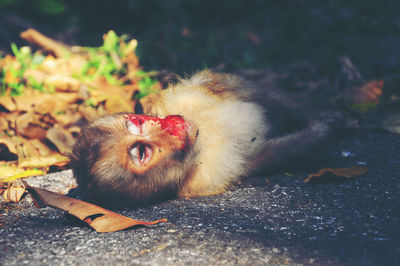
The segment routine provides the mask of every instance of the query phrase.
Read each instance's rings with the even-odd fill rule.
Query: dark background
[[[108,1],[88,0],[84,1],[70,0],[0,0],[0,49],[8,53],[10,42],[15,42],[20,45],[25,44],[18,38],[18,33],[28,27],[33,27],[47,35],[72,45],[96,46],[102,43],[101,36],[111,28],[119,34],[126,34],[138,40],[139,44],[137,51],[145,70],[166,69],[180,73],[189,73],[205,67],[218,67],[227,71],[240,68],[267,68],[279,71],[296,62],[307,61],[318,66],[320,71],[328,72],[337,67],[338,56],[348,55],[366,77],[381,78],[398,71],[400,54],[400,1],[381,1],[365,0],[361,1],[341,0],[324,1],[312,0],[283,1],[213,0],[171,0],[167,1],[147,0],[118,0]]]

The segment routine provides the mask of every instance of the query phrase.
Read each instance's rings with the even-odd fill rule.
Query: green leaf
[[[40,83],[37,81],[31,76],[29,78],[29,85],[34,89],[38,90],[42,92],[44,92],[44,82]]]
[[[109,52],[113,51],[117,51],[118,47],[118,44],[119,38],[115,32],[111,30],[107,33],[107,35],[105,39],[102,48],[103,46],[104,51]]]
[[[15,56],[16,57],[18,57],[19,53],[19,50],[15,43],[11,43],[11,49]]]
[[[140,80],[138,84],[140,89],[140,91],[137,97],[139,99],[144,97],[152,93],[153,93],[153,91],[152,89],[154,85],[157,81],[154,80],[149,77],[144,77],[144,78]]]

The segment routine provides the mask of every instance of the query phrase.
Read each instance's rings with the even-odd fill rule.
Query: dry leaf
[[[33,157],[25,158],[23,159],[18,162],[18,167],[25,168],[45,168],[54,165],[59,166],[63,166],[69,163],[69,157],[57,153],[46,156]]]
[[[35,149],[35,156],[46,156],[51,154],[51,149],[38,139],[33,139],[29,140],[26,140],[24,144],[22,145],[26,146],[24,145],[30,146],[31,149]],[[32,157],[30,156],[25,156],[28,157]]]
[[[26,191],[24,187],[23,186],[19,186],[13,185],[9,187],[3,192],[3,196],[6,202],[19,202],[22,197]]]
[[[16,144],[12,139],[5,135],[3,135],[0,139],[0,157],[7,155],[11,158],[12,154],[13,155],[17,156],[17,153]]]
[[[0,98],[0,108],[6,112],[0,112],[0,160],[8,161],[15,161],[13,167],[8,167],[9,172],[1,177],[19,175],[29,168],[39,167],[44,169],[50,166],[65,167],[69,161],[67,157],[53,154],[59,151],[63,153],[70,153],[72,145],[82,126],[108,113],[123,111],[132,111],[134,104],[132,98],[133,92],[139,90],[139,62],[135,54],[137,40],[132,40],[127,44],[122,38],[120,43],[122,54],[112,51],[111,56],[114,63],[126,69],[123,73],[112,75],[118,82],[112,84],[101,74],[94,79],[87,77],[82,78],[82,69],[86,68],[93,55],[87,48],[70,47],[53,40],[34,30],[30,29],[20,34],[23,38],[41,47],[35,54],[31,53],[32,59],[36,56],[44,57],[44,61],[33,66],[29,64],[24,68],[15,56],[7,55],[0,58],[0,71],[3,70],[4,78],[8,83],[20,82],[18,89],[5,86],[5,91]],[[87,72],[100,73],[99,69],[92,67]],[[43,51],[49,51],[52,55]]]
[[[105,107],[106,111],[110,113],[127,112],[133,112],[134,108],[133,104],[132,103],[129,98],[123,98],[122,99],[120,95],[109,95],[106,100]]]
[[[33,199],[37,207],[51,206],[63,210],[85,222],[95,230],[98,232],[113,232],[123,230],[138,225],[153,225],[158,223],[168,221],[164,219],[151,222],[139,221],[126,217],[92,204],[43,189],[29,186],[24,180],[23,182],[27,190]]]
[[[27,112],[27,113],[21,115],[17,118],[16,123],[16,128],[18,133],[25,137],[33,139],[38,139],[42,140],[45,139],[46,135],[46,131],[48,127],[46,124],[41,121],[42,116],[39,114],[31,112]]]
[[[52,87],[54,87],[56,91],[70,92],[74,92],[78,91],[79,87],[81,86],[81,82],[74,78],[68,76],[56,75],[51,75],[46,78],[44,82],[47,86]]]
[[[0,99],[0,106],[2,106],[7,110],[11,112],[16,110],[17,108],[17,107],[12,98],[13,97],[7,96],[1,96]]]
[[[318,173],[310,174],[309,177],[304,180],[304,182],[307,182],[316,178],[319,177],[318,180],[324,175],[328,173],[334,174],[334,175],[338,177],[351,178],[355,178],[359,176],[360,176],[368,171],[368,168],[364,166],[360,165],[355,165],[357,166],[353,166],[346,168],[336,168],[338,169],[327,168],[319,170]]]
[[[13,97],[19,111],[35,111],[42,114],[47,113],[64,111],[68,109],[69,105],[75,102],[79,99],[77,93],[60,93],[62,92],[51,94],[47,94],[41,93],[41,94],[37,91],[32,91],[31,94],[33,95],[29,95],[29,93],[24,93],[24,95]]]
[[[0,177],[0,182],[10,182],[14,181],[18,179],[35,176],[44,175],[47,173],[43,171],[35,169],[31,170],[24,170],[21,168],[16,168],[13,175],[7,176],[9,177],[5,176]]]
[[[55,126],[49,129],[46,134],[47,139],[51,141],[57,148],[62,154],[67,154],[71,152],[73,144],[75,142],[73,137],[71,133],[68,131],[62,128],[57,125],[55,125]]]
[[[102,115],[93,108],[89,106],[85,106],[81,105],[80,107],[79,105],[79,112],[88,122],[92,122],[100,118]]]
[[[374,80],[366,83],[358,89],[358,93],[355,100],[358,102],[364,102],[379,103],[380,101],[378,97],[382,95],[382,91],[384,83],[383,80]]]
[[[23,173],[25,170],[21,168],[19,168],[14,165],[6,164],[5,162],[1,162],[0,167],[0,182],[5,182],[4,179],[10,177]]]

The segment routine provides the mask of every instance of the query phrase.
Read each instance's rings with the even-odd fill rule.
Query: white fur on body
[[[209,72],[205,71],[195,75],[190,79],[184,81],[161,92],[150,106],[150,113],[162,117],[171,114],[180,114],[190,123],[194,123],[199,130],[199,134],[194,149],[200,151],[196,166],[186,179],[187,181],[179,193],[180,196],[191,196],[210,195],[223,192],[228,185],[238,180],[238,178],[248,173],[250,162],[259,156],[265,146],[265,137],[268,129],[264,109],[256,103],[239,99],[235,92],[221,95],[204,85],[202,85],[210,79]],[[245,92],[249,88],[239,88]]]

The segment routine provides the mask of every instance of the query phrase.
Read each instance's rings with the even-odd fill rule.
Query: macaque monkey
[[[179,196],[188,197],[213,195],[226,191],[230,186],[241,178],[257,171],[269,169],[283,162],[294,164],[290,160],[299,157],[319,146],[331,133],[329,123],[303,118],[299,109],[279,94],[271,91],[258,89],[249,82],[239,76],[202,71],[188,79],[182,80],[157,94],[146,97],[143,102],[143,114],[121,113],[105,116],[83,129],[75,144],[71,157],[72,168],[83,198],[99,204],[118,207],[143,205]]]

